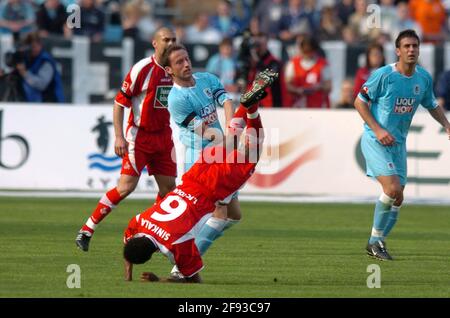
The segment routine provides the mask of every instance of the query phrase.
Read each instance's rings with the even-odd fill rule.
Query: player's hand
[[[446,127],[445,129],[449,138],[450,141],[450,127]]]
[[[392,146],[395,142],[395,138],[387,131],[381,128],[375,132],[377,138],[383,146]]]
[[[115,154],[120,157],[123,158],[123,157],[128,151],[128,144],[124,137],[117,137],[115,141]]]
[[[150,272],[143,272],[141,275],[141,281],[148,282],[157,282],[161,280],[154,274],[155,273]]]

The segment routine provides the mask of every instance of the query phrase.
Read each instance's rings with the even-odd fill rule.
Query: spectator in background
[[[317,30],[319,28],[321,16],[321,11],[318,7],[317,0],[302,0],[304,1],[303,10],[308,16],[310,16],[313,26],[313,30]],[[321,1],[320,5],[322,5],[323,0],[318,0]]]
[[[178,43],[185,43],[186,41],[186,29],[185,25],[183,21],[178,19],[175,19],[172,24],[173,24],[173,27],[177,40]]]
[[[331,6],[326,6],[322,8],[321,15],[319,30],[319,37],[321,41],[327,41],[338,40],[342,39],[342,24],[337,15],[335,9]]]
[[[284,0],[262,0],[258,2],[254,13],[254,17],[258,20],[261,32],[266,33],[271,38],[277,38],[279,34],[280,30],[280,21],[283,14],[285,10]]]
[[[355,11],[353,0],[338,0],[338,2],[335,7],[339,18],[342,21],[343,25],[347,25],[349,20],[349,18]]]
[[[209,22],[209,15],[205,12],[200,12],[197,16],[194,23],[186,28],[186,31],[184,40],[188,43],[216,44],[220,42],[222,38],[222,34],[216,29],[211,26]]]
[[[348,45],[353,45],[357,44],[357,39],[355,31],[349,26],[344,26],[342,29],[341,36],[342,34],[342,40]]]
[[[381,0],[380,3],[380,31],[381,34],[388,35],[388,38],[384,42],[386,43],[391,41],[391,37],[390,35],[393,27],[398,18],[397,15],[396,8],[394,4],[394,0]]]
[[[103,35],[105,24],[105,16],[103,12],[97,8],[95,0],[80,0],[80,28],[74,28],[74,34],[82,36],[88,36],[92,41],[97,42],[101,41]]]
[[[233,0],[228,2],[231,4],[232,11],[232,15],[238,20],[240,25],[240,29],[247,27],[253,15],[253,12],[254,0]]]
[[[310,108],[330,108],[329,94],[331,90],[331,73],[326,59],[319,54],[320,49],[315,39],[309,36],[305,36],[299,43],[300,54],[291,59],[286,66],[285,78],[287,88],[293,98],[293,107]]]
[[[409,6],[411,17],[420,25],[422,32],[422,38],[424,42],[430,42],[437,43],[443,41],[445,38],[446,33],[445,29],[445,25],[447,22],[447,15],[444,6],[440,0],[409,0]]]
[[[281,107],[286,106],[286,102],[283,97],[286,96],[284,81],[282,76],[282,63],[272,55],[268,48],[268,36],[264,33],[253,35],[252,36],[250,51],[251,59],[249,72],[247,76],[247,87],[243,89],[248,89],[258,73],[266,69],[270,69],[275,72],[280,74],[280,75],[271,86],[266,89],[267,97],[261,101],[261,107]]]
[[[354,109],[353,103],[354,105],[353,88],[354,84],[352,79],[344,79],[346,80],[342,81],[341,87],[340,98],[338,102],[334,105],[334,108],[339,109]]]
[[[233,16],[231,12],[232,12],[230,2],[225,0],[221,0],[218,4],[217,9],[217,14],[211,18],[211,26],[222,34],[221,38],[226,37],[233,37],[239,34],[242,30],[242,26],[241,22],[237,17]]]
[[[302,0],[289,0],[288,8],[287,8],[280,21],[280,39],[284,41],[289,41],[294,40],[297,35],[302,34],[306,34],[311,35],[315,33],[314,24],[312,16],[308,13],[303,10],[302,5]]]
[[[133,0],[127,2],[123,4],[121,12],[122,14],[121,19],[122,17],[123,36],[132,38],[136,40],[141,39],[144,41],[148,41],[159,26],[151,17],[151,7],[146,1],[142,0]]]
[[[210,73],[214,74],[219,77],[220,81],[223,85],[226,91],[232,93],[238,91],[234,81],[236,70],[236,62],[233,55],[233,46],[231,38],[224,38],[219,45],[219,52],[211,57],[208,61],[206,67],[206,71]]]
[[[385,65],[385,59],[383,46],[377,43],[371,43],[366,50],[366,57],[365,66],[359,68],[356,73],[354,86],[353,93],[353,98],[356,98],[362,86],[367,80],[373,71]]]
[[[420,38],[423,38],[421,27],[412,19],[411,19],[409,7],[407,1],[402,1],[397,4],[396,11],[396,19],[390,31],[390,36],[391,40],[395,39],[398,34],[402,31],[406,29],[412,29],[416,31]]]
[[[55,36],[63,36],[68,38],[72,35],[72,31],[66,24],[68,15],[64,6],[59,0],[47,0],[39,6],[37,13],[37,24],[40,37]]]
[[[24,34],[32,31],[34,25],[35,19],[35,15],[34,10],[31,4],[26,0],[5,0],[0,5],[0,33],[13,34]]]
[[[355,11],[349,18],[349,25],[354,31],[358,40],[362,42],[369,42],[377,38],[380,32],[380,28],[372,24],[373,19],[367,10],[367,0],[355,0]]]
[[[23,41],[23,45],[30,48],[26,55],[25,62],[17,64],[16,68],[20,76],[23,89],[26,101],[38,103],[43,102],[60,103],[64,102],[64,98],[61,77],[56,65],[56,62],[50,54],[43,49],[43,45],[37,32],[33,32],[28,34]]]
[[[440,74],[439,78],[436,84],[435,90],[437,101],[440,107],[442,107],[444,111],[450,111],[450,70],[447,70]]]

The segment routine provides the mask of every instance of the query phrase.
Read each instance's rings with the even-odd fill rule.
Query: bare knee
[[[175,178],[176,177],[161,176],[157,175],[159,176],[155,176],[156,181],[157,181],[159,192],[161,197],[164,197],[176,187]]]
[[[233,198],[227,206],[227,218],[238,221],[242,218],[242,212],[241,214],[240,204],[238,200],[238,198]]]
[[[137,185],[139,179],[137,177],[136,179],[132,178],[123,178],[121,177],[117,186],[117,190],[121,196],[121,197],[125,197],[127,196],[134,191]]]
[[[403,194],[403,190],[402,190],[399,195],[399,196],[396,197],[396,201],[394,203],[395,206],[401,206],[403,202],[404,198]]]
[[[162,185],[159,186],[159,192],[162,198],[163,197],[164,197],[176,187],[175,182],[171,183],[170,183]]]
[[[225,205],[217,205],[215,210],[214,211],[212,216],[216,218],[222,219],[226,220],[227,218],[227,206]]]
[[[386,195],[396,200],[396,201],[401,199],[402,202],[403,200],[403,189],[401,185],[396,183],[391,183],[383,189]]]

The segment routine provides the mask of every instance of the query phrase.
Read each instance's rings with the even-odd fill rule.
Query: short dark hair
[[[142,264],[146,262],[150,259],[152,255],[157,249],[154,243],[147,237],[143,236],[144,237],[133,238],[128,241],[124,246],[123,255],[125,259],[129,262],[133,264]]]
[[[38,32],[36,31],[26,34],[25,36],[22,40],[22,44],[26,45],[30,45],[33,43],[42,43],[41,38]]]
[[[413,38],[417,39],[419,46],[420,44],[420,39],[415,30],[411,29],[407,29],[400,32],[395,41],[395,44],[396,48],[400,48],[400,43],[403,38]]]
[[[170,66],[170,55],[174,52],[180,50],[185,50],[187,53],[187,50],[185,46],[181,44],[176,43],[168,47],[163,54],[162,59],[162,65],[163,67]]]

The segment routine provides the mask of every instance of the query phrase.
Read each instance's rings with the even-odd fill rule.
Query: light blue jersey
[[[223,107],[225,101],[230,99],[219,80],[216,76],[209,73],[194,73],[193,76],[195,80],[195,86],[189,87],[183,87],[174,83],[168,97],[168,107],[171,117],[180,129],[180,140],[186,147],[185,170],[186,172],[197,159],[201,151],[210,141],[202,139],[198,133],[197,135],[194,131],[199,129],[204,121],[210,127],[217,129],[223,134],[223,131],[220,124],[216,108],[219,106]]]
[[[399,73],[396,69],[394,63],[380,68],[373,72],[365,84],[363,84],[361,91],[357,97],[364,101],[371,103],[370,110],[379,125],[393,135],[397,143],[404,143],[406,139],[413,117],[417,109],[420,104],[427,109],[435,109],[438,105],[434,96],[432,79],[430,75],[424,68],[417,66],[413,75],[408,77]],[[374,138],[376,136],[366,123],[365,126],[365,131]]]
[[[432,79],[429,73],[421,67],[417,65],[413,75],[408,77],[399,73],[396,69],[394,64],[390,64],[375,71],[363,85],[358,97],[366,103],[370,102],[370,111],[380,126],[394,136],[395,144],[391,146],[383,146],[377,139],[375,134],[368,125],[364,124],[365,131],[361,141],[362,151],[366,160],[367,175],[372,177],[394,175],[399,175],[401,185],[406,185],[407,177],[407,163],[406,140],[413,117],[419,105],[429,109],[439,107],[434,96]]]

